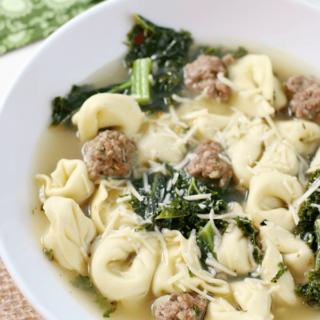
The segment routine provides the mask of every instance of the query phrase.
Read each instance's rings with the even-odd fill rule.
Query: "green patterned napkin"
[[[11,50],[25,45],[33,41],[46,37],[66,22],[83,11],[105,0],[0,0],[0,55],[5,53]]]

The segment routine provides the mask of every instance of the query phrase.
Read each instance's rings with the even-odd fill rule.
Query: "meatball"
[[[227,70],[225,63],[220,59],[218,57],[205,55],[200,55],[195,61],[191,63],[186,65],[186,76],[185,83],[188,88],[192,91],[197,93],[201,93],[206,88],[208,97],[214,99],[227,100],[231,93],[231,88],[217,79],[217,74],[220,72],[225,74]]]
[[[297,76],[289,79],[285,86],[287,96],[290,101],[289,105],[292,111],[297,118],[313,119],[320,122],[320,83],[318,83],[311,78],[303,76]]]
[[[164,302],[157,306],[155,315],[157,320],[189,320],[202,319],[204,314],[206,311],[207,303],[205,299],[201,296],[194,293],[188,293],[184,294],[175,293],[170,296],[169,301]]]
[[[229,182],[232,176],[232,171],[231,167],[227,161],[226,157],[221,154],[223,150],[221,146],[218,142],[211,140],[205,138],[195,150],[196,158],[188,165],[187,170],[190,176],[207,178],[212,179],[220,179],[219,184],[220,187],[225,187]]]
[[[137,164],[137,150],[136,143],[130,139],[122,132],[114,130],[107,130],[102,132],[92,140],[88,142],[84,149],[86,156],[86,161],[90,179],[94,181],[100,178],[110,177],[121,178],[128,176],[131,172],[132,168]]]

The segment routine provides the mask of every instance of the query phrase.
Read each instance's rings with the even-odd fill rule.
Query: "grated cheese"
[[[51,174],[51,178],[52,177],[54,183],[58,186],[58,187],[63,188],[63,184],[62,183],[53,171]]]
[[[219,153],[218,156],[218,157],[226,162],[230,165],[231,165],[231,163],[229,159],[227,159],[229,158]]]
[[[217,260],[212,257],[209,259],[208,257],[205,261],[207,265],[211,266],[216,269],[221,270],[219,271],[224,272],[232,276],[237,276],[237,273],[224,266],[217,261]]]
[[[172,185],[175,185],[178,179],[179,175],[177,172],[175,173],[174,174],[172,181]]]
[[[208,113],[208,109],[203,109],[201,110],[192,112],[182,117],[182,118],[187,120],[188,119],[192,119],[200,117],[198,116],[207,115]]]
[[[201,209],[205,209],[207,206],[205,204],[199,203],[198,205]]]
[[[310,204],[310,206],[317,208],[320,213],[320,205],[318,204]],[[317,191],[318,191],[318,190],[317,189]]]
[[[133,198],[131,197],[133,196],[129,195],[124,197],[119,197],[116,201],[117,203],[121,203],[125,201],[131,200]]]
[[[172,180],[171,178],[168,182],[166,190],[169,191],[171,190],[172,184]]]
[[[271,118],[267,113],[264,108],[262,104],[260,104],[260,107],[263,112],[264,116],[265,119],[271,128],[274,132],[278,140],[281,141],[282,139],[281,135],[278,129],[275,124]]]
[[[161,164],[157,162],[150,160],[148,161],[151,169],[149,172],[150,173],[152,173],[159,172],[165,175],[167,175],[167,171],[165,166],[165,162],[164,162]]]
[[[280,290],[280,285],[279,284],[272,286],[267,292],[268,294],[272,294],[272,293],[277,291]]]
[[[287,178],[284,178],[282,184],[283,182],[283,184],[286,189],[290,194],[291,195],[293,195],[293,191],[291,187],[289,185],[286,179]]]
[[[188,164],[190,160],[193,160],[196,156],[196,154],[192,153],[189,154],[179,163],[173,166],[173,168],[177,170],[181,170],[183,168]]]
[[[312,184],[308,190],[297,200],[296,201],[296,208],[299,208],[302,203],[307,200],[307,199],[311,194],[317,190],[320,185],[320,178],[317,178]]]
[[[146,172],[144,172],[143,175],[144,188],[147,193],[151,194],[151,188],[148,182],[148,177]]]
[[[139,194],[132,184],[130,180],[128,180],[128,186],[130,189],[132,193],[139,201],[143,201],[143,197]]]
[[[300,220],[299,215],[298,217],[297,211],[294,207],[293,205],[289,204],[289,210],[291,213],[293,217],[295,223],[297,226]]]
[[[210,196],[213,194],[209,193],[207,194],[200,194],[188,196],[186,196],[182,197],[186,200],[191,201],[204,199],[208,199],[212,197]]]
[[[240,90],[240,88],[230,80],[224,76],[225,75],[221,72],[220,71],[217,75],[218,80],[223,83],[229,86],[230,88],[235,90],[238,91]]]
[[[180,280],[186,276],[186,273],[184,271],[180,271],[179,273],[173,276],[166,281],[168,282],[166,283],[171,284]]]
[[[196,292],[206,298],[206,299],[211,301],[214,302],[215,300],[214,298],[210,296],[206,293],[200,290],[184,279],[181,279],[180,282],[181,283],[190,289]]]

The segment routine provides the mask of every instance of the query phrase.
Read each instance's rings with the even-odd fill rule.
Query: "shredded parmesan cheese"
[[[212,257],[207,259],[206,260],[206,264],[213,267],[214,268],[226,273],[232,276],[237,276],[237,273],[224,266],[217,261],[217,260]]]
[[[213,302],[215,301],[215,299],[209,295],[204,292],[200,290],[184,279],[181,279],[180,282],[181,283],[185,286],[201,295],[207,299]]]
[[[207,194],[200,194],[188,196],[186,196],[182,197],[186,200],[191,201],[205,199],[211,198],[211,195],[213,194],[209,193]]]
[[[125,201],[131,200],[133,198],[131,197],[133,196],[129,195],[124,197],[119,197],[116,201],[117,203],[121,203]]]
[[[164,239],[163,235],[159,230],[157,226],[155,226],[155,231],[162,246],[163,251],[164,255],[164,257],[166,265],[170,264],[169,263],[168,251],[167,248],[166,243]]]
[[[128,180],[128,186],[130,189],[132,193],[139,201],[143,201],[143,197],[139,194],[132,184],[130,180]]]
[[[144,188],[147,193],[151,194],[151,190],[150,186],[148,182],[148,177],[146,172],[144,172],[143,175]]]
[[[308,197],[319,188],[320,184],[320,178],[319,178],[315,180],[307,191],[297,200],[296,201],[296,208],[299,208],[302,203],[307,200]]]

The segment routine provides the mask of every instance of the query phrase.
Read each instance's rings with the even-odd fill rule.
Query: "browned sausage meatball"
[[[221,146],[218,142],[211,140],[205,138],[195,150],[196,156],[194,160],[188,165],[187,170],[190,176],[207,178],[212,179],[220,179],[219,184],[220,187],[225,187],[231,179],[232,175],[232,170],[230,165],[224,160],[225,156],[222,156],[221,153],[223,150]]]
[[[189,293],[183,294],[175,293],[170,296],[169,301],[164,302],[157,306],[156,313],[156,320],[177,320],[175,319],[183,320],[193,320],[197,318],[201,319],[206,309],[207,305],[206,301],[203,297],[198,295],[194,293]],[[196,317],[196,313],[195,309],[197,309],[199,316]]]
[[[311,78],[303,76],[297,76],[289,79],[285,85],[286,91],[287,96],[290,101],[290,107],[294,114],[298,118],[313,119],[320,122],[320,83],[318,83]]]
[[[201,93],[205,89],[207,90],[207,94],[210,98],[214,99],[227,100],[231,93],[230,87],[216,79],[219,72],[226,74],[227,68],[223,61],[217,57],[213,56],[204,55],[200,55],[194,62],[186,65],[186,76],[185,83],[190,90],[197,93]]]
[[[112,177],[121,178],[128,176],[137,162],[137,148],[135,142],[127,137],[123,132],[112,130],[107,130],[102,132],[92,140],[85,146],[86,161],[88,168],[90,179],[94,181],[100,178]]]

